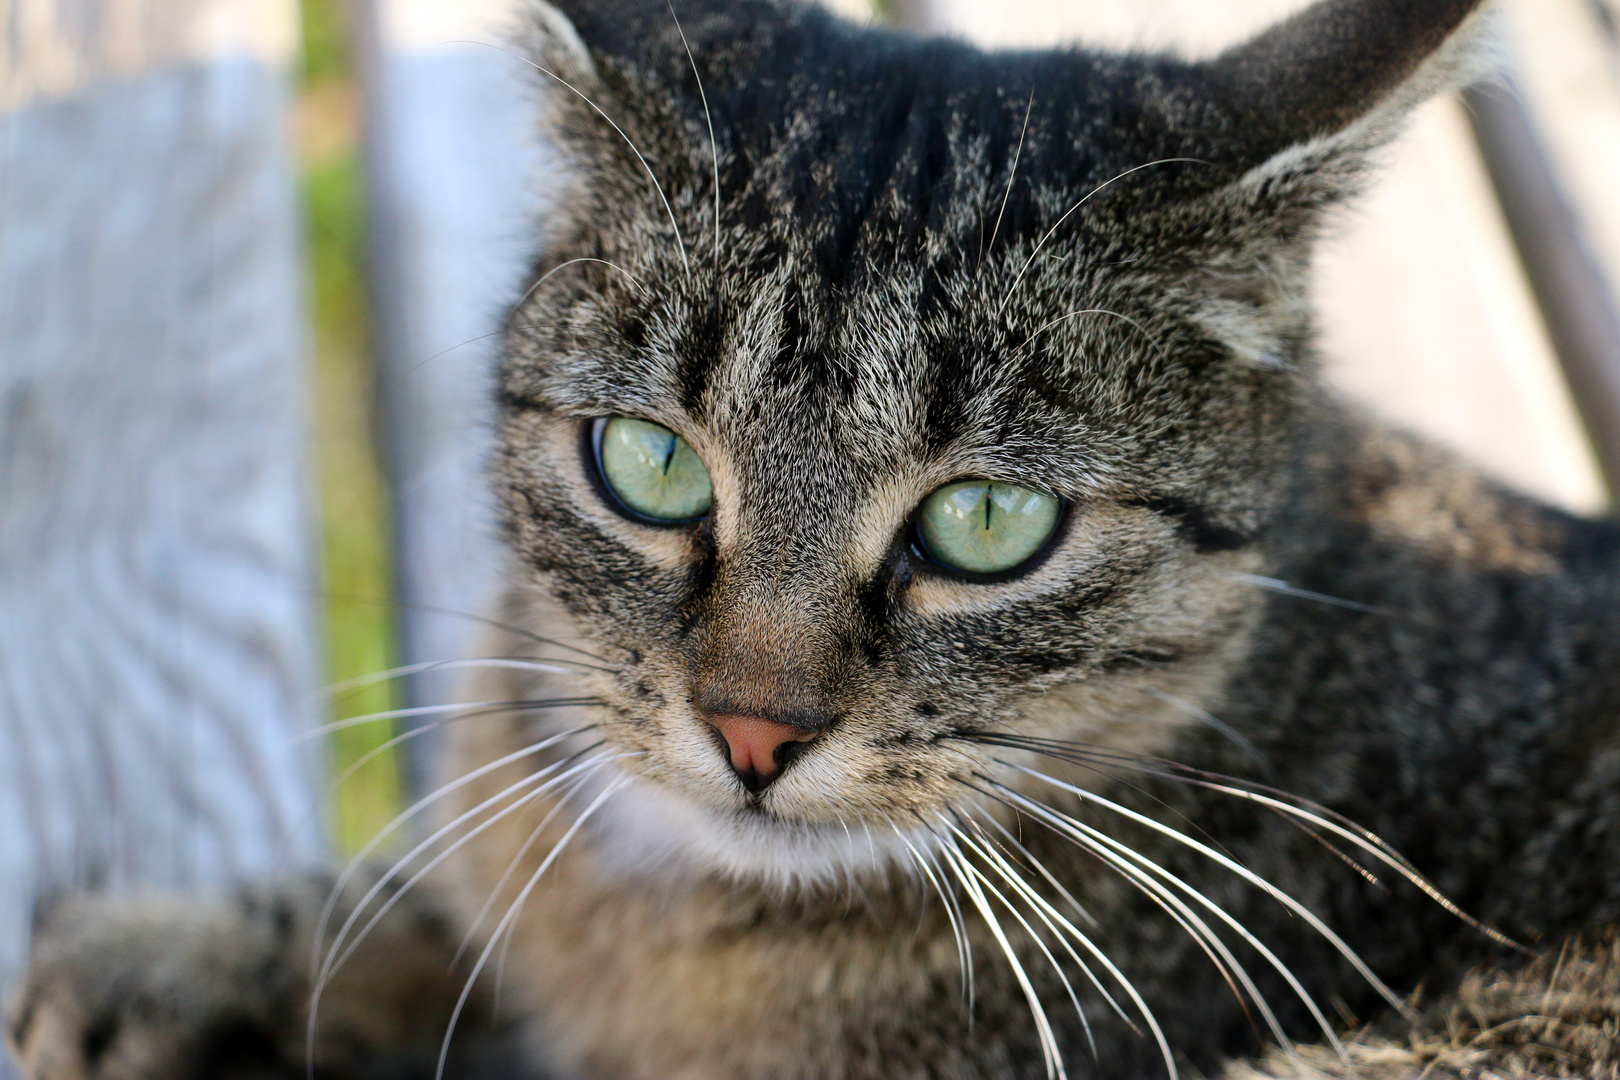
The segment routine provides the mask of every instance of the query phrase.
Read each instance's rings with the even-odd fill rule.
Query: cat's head
[[[992,781],[1016,782],[1014,749],[973,739],[976,733],[1048,736],[1153,751],[1190,723],[1242,646],[1272,525],[1290,483],[1303,404],[1313,393],[1305,275],[1323,213],[1356,189],[1369,157],[1417,100],[1466,74],[1478,0],[1330,0],[1209,62],[1071,51],[1001,53],[854,24],[788,0],[561,0],[539,11],[532,55],[547,85],[546,111],[568,175],[531,288],[512,314],[503,368],[498,488],[534,631],[569,634],[612,661],[596,732],[638,778],[608,827],[688,864],[783,880],[814,878],[896,849]]]

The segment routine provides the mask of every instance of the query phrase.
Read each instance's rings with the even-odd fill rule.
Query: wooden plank
[[[209,6],[108,1],[68,18],[48,3],[26,5],[34,20],[8,21],[0,114],[0,995],[22,962],[35,898],[68,889],[199,885],[315,858],[321,849],[311,744],[298,741],[316,717],[305,513],[301,303],[294,198],[283,139],[285,68],[293,14],[288,0],[219,0]],[[109,38],[131,10],[151,16],[141,40]],[[155,14],[207,14],[207,26]]]
[[[516,295],[532,252],[529,224],[538,210],[533,191],[544,170],[531,124],[532,73],[505,49],[502,28],[509,9],[501,1],[447,6],[427,0],[370,0],[362,5],[372,239],[371,281],[386,455],[392,483],[396,588],[401,607],[403,661],[411,665],[463,656],[494,585],[499,550],[484,475],[496,334],[506,305]],[[454,693],[455,675],[429,671],[408,682],[409,705],[441,703]],[[432,775],[435,742],[431,733],[407,743],[410,776],[418,788]]]

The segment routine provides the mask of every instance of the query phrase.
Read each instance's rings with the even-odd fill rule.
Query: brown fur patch
[[[1510,495],[1447,452],[1391,432],[1368,438],[1362,443],[1363,456],[1349,495],[1358,513],[1380,539],[1415,544],[1432,552],[1437,562],[1458,562],[1484,572],[1501,571],[1546,575],[1557,572],[1558,564],[1553,553],[1564,539],[1542,508]]]

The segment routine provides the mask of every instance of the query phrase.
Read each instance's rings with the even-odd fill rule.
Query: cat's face
[[[779,879],[815,877],[891,850],[994,781],[1016,782],[1015,754],[970,738],[992,731],[1161,750],[1206,697],[1240,644],[1257,595],[1241,574],[1264,569],[1267,525],[1290,481],[1291,435],[1304,378],[1303,266],[1315,211],[1356,172],[1338,146],[1288,150],[1296,140],[1238,126],[1203,68],[1161,60],[986,56],[966,48],[853,30],[814,10],[754,3],[686,14],[691,61],[664,7],[570,12],[590,50],[553,22],[542,58],[615,121],[574,103],[557,127],[576,172],[535,286],[515,311],[504,369],[499,486],[539,631],[571,633],[610,660],[596,732],[639,780],[609,826],[695,864]],[[939,532],[940,490],[961,483],[962,537]]]

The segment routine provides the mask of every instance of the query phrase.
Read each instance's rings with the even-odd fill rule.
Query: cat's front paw
[[[36,935],[31,968],[7,1011],[7,1038],[25,1076],[33,1080],[260,1080],[303,1078],[305,1069],[289,1060],[285,1044],[297,1021],[293,990],[298,976],[288,968],[293,952],[277,936],[291,933],[290,919],[248,917],[236,906],[165,897],[123,901],[85,897],[65,901]]]

